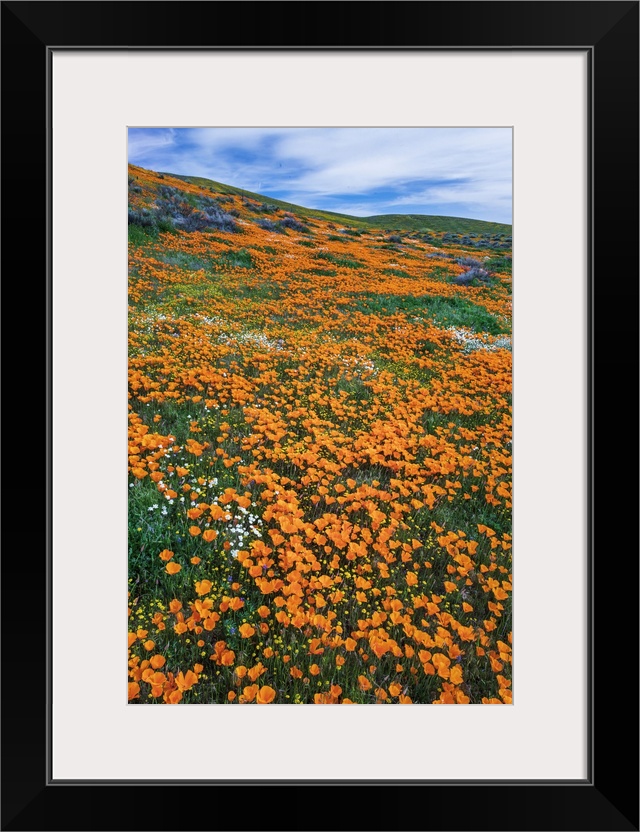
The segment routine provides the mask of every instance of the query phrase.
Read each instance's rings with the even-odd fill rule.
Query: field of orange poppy
[[[133,704],[223,703],[232,704],[510,704],[512,695],[511,372],[511,240],[507,233],[382,229],[362,220],[291,210],[209,184],[129,166],[129,354],[128,469],[129,473],[128,696]]]

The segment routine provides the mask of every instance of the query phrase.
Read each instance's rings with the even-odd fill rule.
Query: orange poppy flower
[[[224,666],[230,666],[234,664],[235,658],[235,652],[231,650],[225,650],[221,655],[220,660],[220,664]]]
[[[192,686],[198,682],[198,676],[189,669],[185,675],[182,671],[176,676],[175,681],[179,690],[184,691],[190,690]]]
[[[204,580],[195,582],[196,593],[200,596],[205,595],[209,593],[212,587],[212,582],[206,579]]]
[[[314,704],[334,704],[334,698],[330,694],[324,693],[315,693],[314,696]]]
[[[243,696],[247,702],[252,702],[255,698],[258,692],[258,685],[254,684],[249,686],[248,686],[243,689]]]
[[[266,668],[262,664],[260,661],[255,666],[251,667],[248,671],[248,676],[252,682],[256,681],[259,676],[266,672]]]
[[[451,668],[450,673],[450,680],[452,684],[457,685],[461,684],[463,680],[462,668],[456,664]]]
[[[259,689],[257,694],[256,701],[259,704],[267,704],[271,703],[274,699],[276,695],[276,691],[269,686],[264,686]]]
[[[449,667],[451,663],[449,658],[442,653],[435,653],[432,657],[432,665],[436,668],[438,675],[445,679],[449,679]]]
[[[171,575],[176,574],[181,571],[182,568],[181,565],[174,562],[169,562],[166,567],[166,572]]]
[[[244,638],[250,638],[255,634],[256,630],[248,623],[244,623],[239,627],[239,631],[243,639]]]

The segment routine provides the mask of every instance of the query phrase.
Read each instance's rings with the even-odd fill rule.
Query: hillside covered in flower
[[[418,217],[403,227],[401,216],[369,222],[291,207],[203,180],[176,177],[129,166],[129,470],[128,689],[131,703],[502,704],[511,702],[512,621],[511,454],[511,236],[482,222],[421,228]]]

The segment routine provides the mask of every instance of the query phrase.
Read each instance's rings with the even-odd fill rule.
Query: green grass
[[[333,269],[327,269],[316,268],[312,269],[306,269],[302,270],[302,273],[315,275],[322,276],[329,276],[333,277],[337,276],[337,271]]]
[[[505,274],[512,275],[512,257],[493,257],[483,265],[487,270],[501,274]]]
[[[402,270],[392,268],[382,269],[382,274],[390,276],[395,276],[405,278],[412,278],[412,275]]]
[[[467,299],[459,296],[448,297],[426,295],[420,296],[365,293],[352,294],[353,306],[363,313],[383,316],[399,313],[430,319],[443,326],[467,327],[477,332],[484,332],[495,335],[507,332],[506,324],[488,312],[481,306],[473,303]]]
[[[245,249],[239,249],[241,250],[225,252],[214,259],[213,263],[217,269],[241,268],[246,269],[250,269],[255,267],[255,263],[249,251]]]
[[[156,254],[156,258],[169,265],[189,271],[210,270],[214,261],[212,257],[196,255],[192,255],[182,252],[167,252],[162,249]]]
[[[481,220],[437,215],[414,215],[390,214],[388,215],[378,215],[362,218],[370,227],[393,231],[412,231],[455,232],[462,234],[478,233],[485,236],[498,233],[511,234],[512,225]]]
[[[357,269],[361,269],[366,267],[366,264],[360,261],[346,256],[336,255],[329,252],[320,252],[315,255],[315,259],[324,260],[344,268]]]
[[[135,223],[129,223],[128,228],[128,240],[130,244],[137,245],[144,245],[157,240],[160,234],[166,232],[174,234],[178,233],[173,225],[169,220],[153,218],[153,225],[147,225],[143,226]]]

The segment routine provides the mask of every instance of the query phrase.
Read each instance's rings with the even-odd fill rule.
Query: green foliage
[[[214,264],[217,269],[222,269],[237,268],[250,269],[255,267],[255,263],[250,253],[247,249],[238,249],[240,250],[225,252],[214,259]]]
[[[320,252],[314,256],[317,259],[325,260],[343,268],[358,269],[366,268],[366,264],[362,263],[362,262],[346,256],[336,255],[329,252]]]
[[[157,231],[153,228],[146,228],[142,226],[133,224],[128,224],[128,241],[130,245],[137,246],[142,246],[147,245],[155,239],[157,238]]]
[[[485,262],[484,267],[490,272],[501,274],[506,274],[510,275],[512,272],[512,257],[494,257]]]
[[[411,278],[412,276],[408,273],[400,269],[391,268],[387,268],[382,270],[382,274],[390,276],[394,276],[406,278]]]
[[[421,296],[361,293],[353,296],[353,304],[365,314],[374,314],[383,316],[401,313],[408,315],[424,317],[444,326],[467,327],[477,332],[484,332],[494,335],[500,334],[508,331],[505,324],[480,305],[475,304],[466,298],[457,295],[449,297],[425,295]]]

